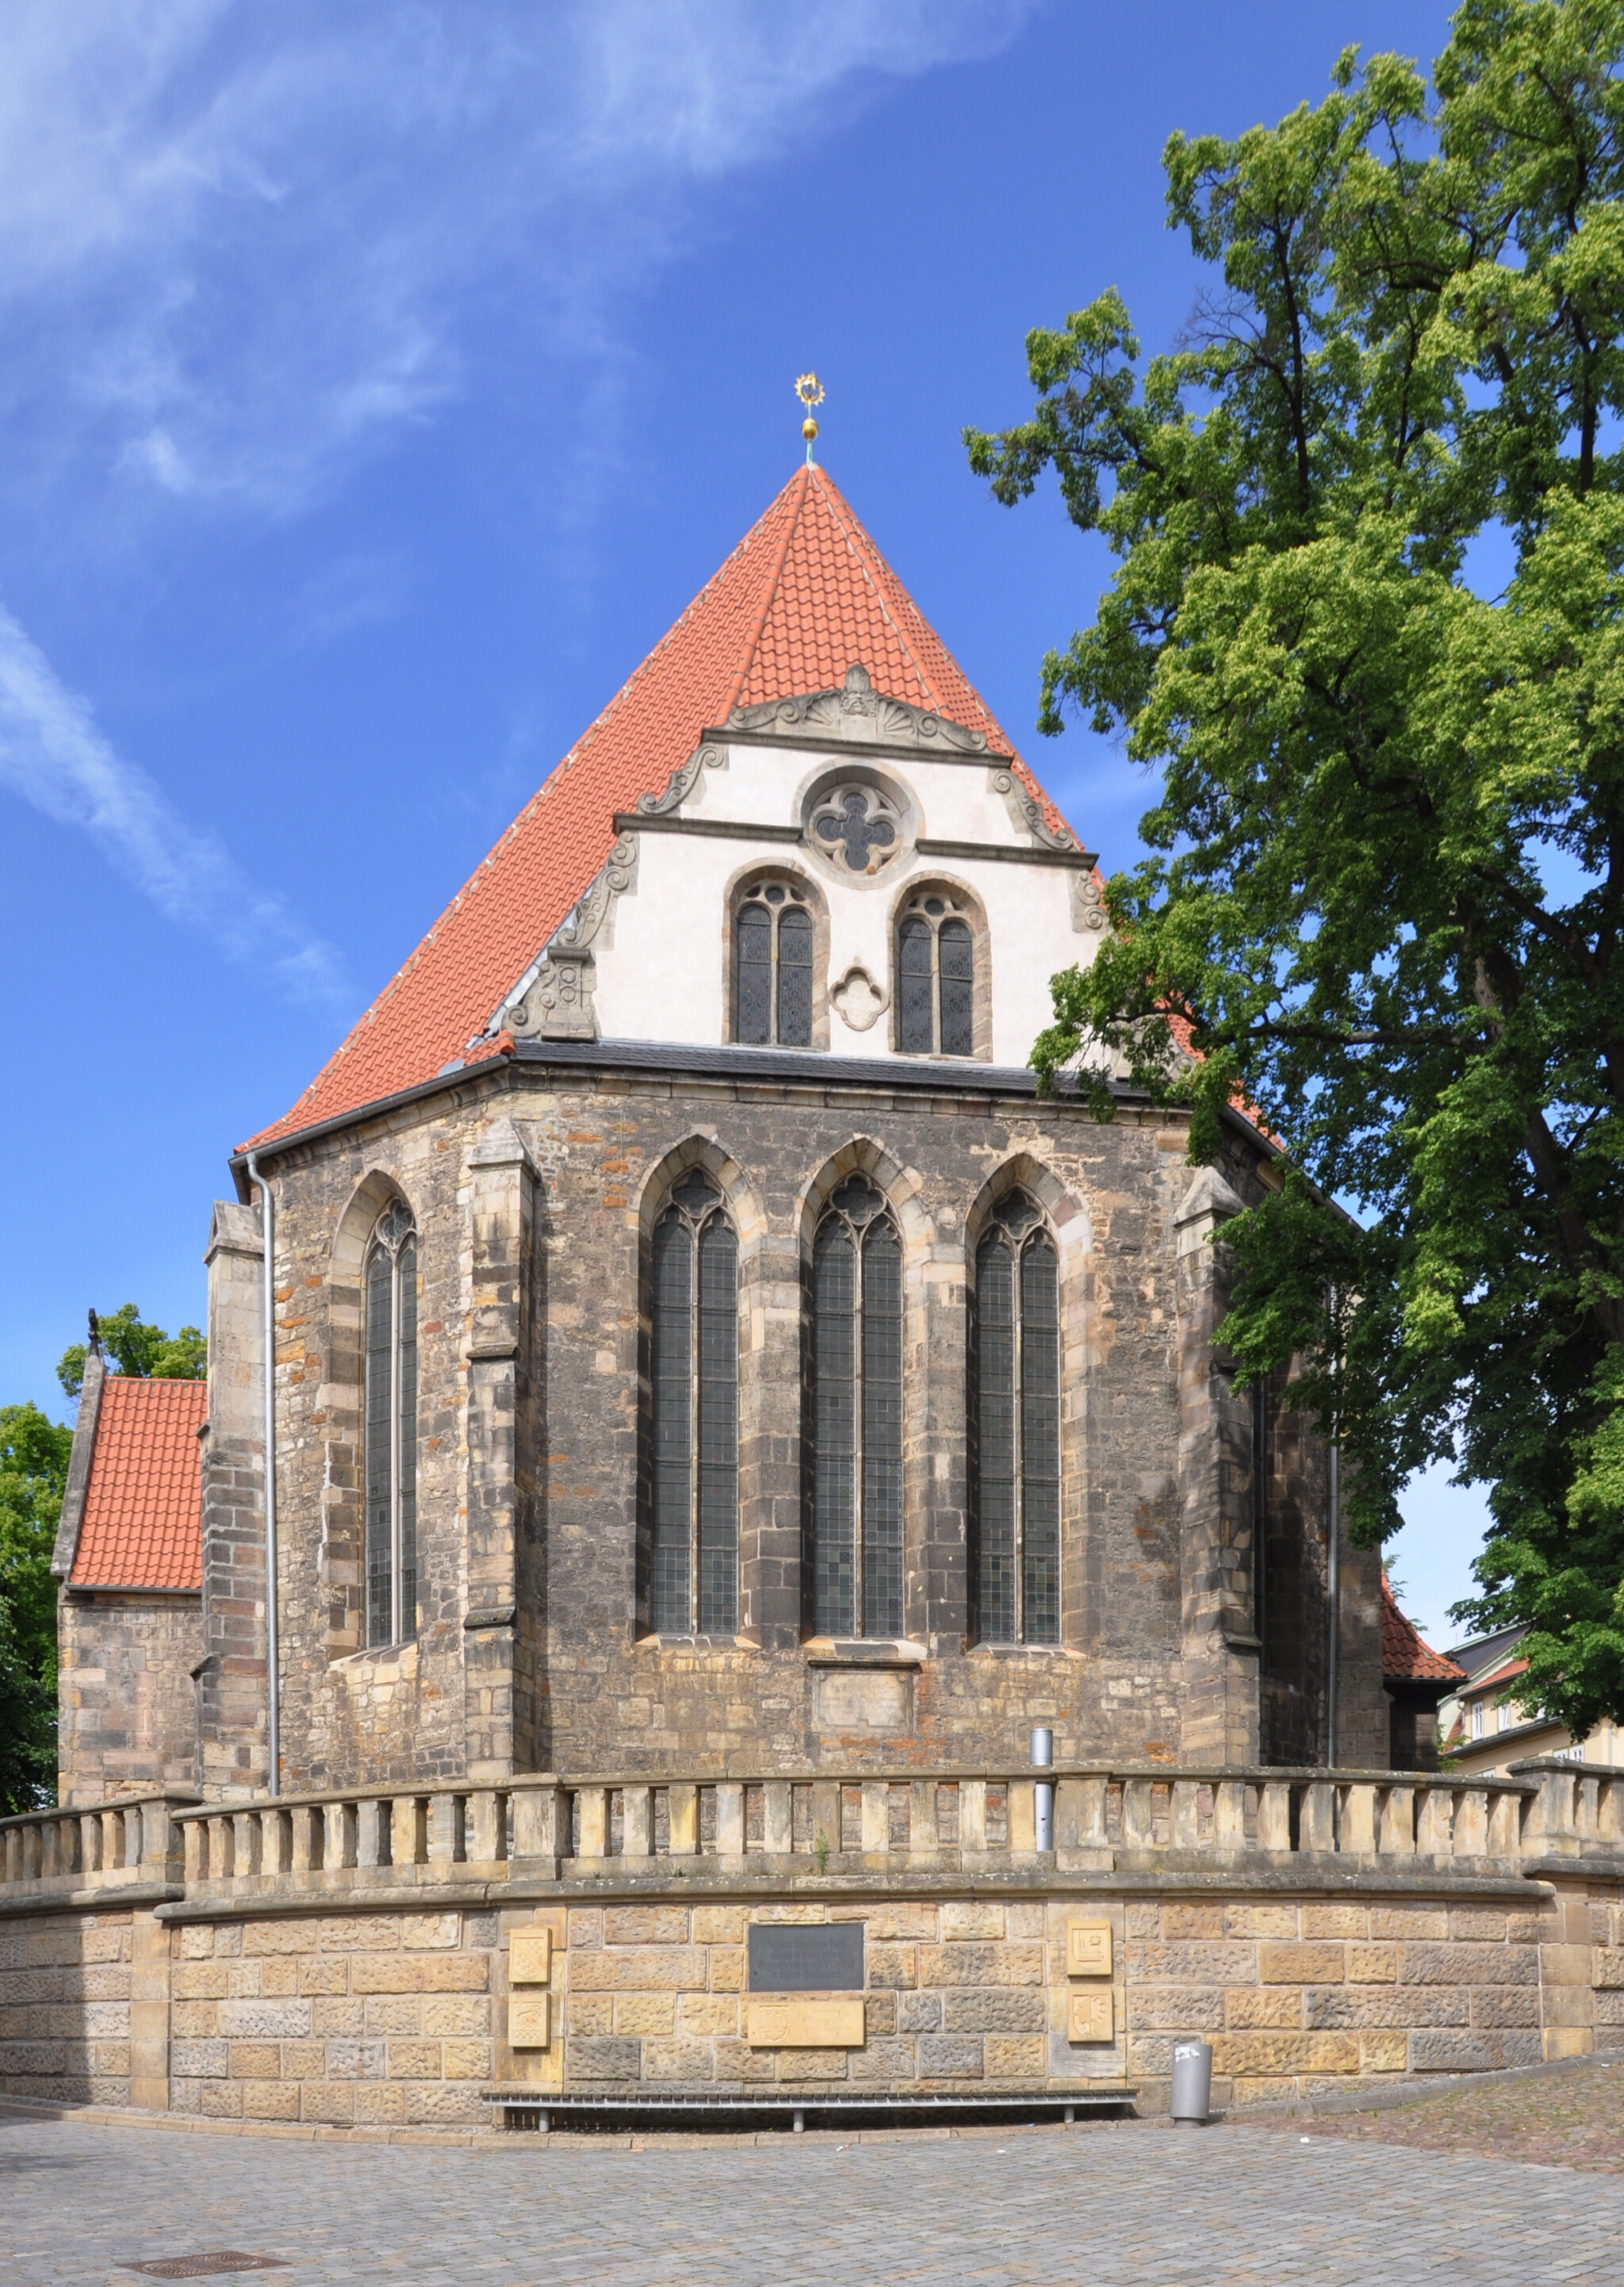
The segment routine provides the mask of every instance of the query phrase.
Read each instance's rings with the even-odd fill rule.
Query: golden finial
[[[797,377],[795,385],[796,395],[806,409],[806,416],[802,425],[802,433],[806,441],[808,465],[813,462],[812,448],[820,428],[812,414],[812,408],[824,400],[825,392],[815,374],[809,372]]]

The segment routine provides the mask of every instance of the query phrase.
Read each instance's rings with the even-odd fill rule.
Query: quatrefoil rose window
[[[879,788],[864,783],[843,783],[832,787],[817,802],[809,822],[809,836],[821,853],[842,870],[859,876],[874,876],[899,852],[903,845],[902,822],[895,803]]]

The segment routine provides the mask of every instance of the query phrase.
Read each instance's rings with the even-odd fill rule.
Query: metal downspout
[[[267,1178],[259,1171],[256,1153],[250,1151],[245,1159],[246,1172],[259,1189],[263,1204],[263,1271],[265,1542],[267,1631],[268,1792],[273,1798],[280,1793],[280,1670],[274,1370],[274,1199]]]

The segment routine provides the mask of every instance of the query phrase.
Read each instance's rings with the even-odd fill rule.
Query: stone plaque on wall
[[[1067,1975],[1073,1977],[1109,1976],[1112,1970],[1112,1932],[1110,1923],[1100,1920],[1072,1919],[1067,1926]]]
[[[912,1729],[913,1671],[908,1669],[828,1667],[814,1670],[815,1719],[820,1728],[830,1729],[908,1730]]]
[[[1110,1989],[1076,1988],[1067,1995],[1067,2038],[1073,2043],[1109,2043],[1114,2040],[1113,1994]]]
[[[746,2007],[746,2038],[751,2047],[861,2047],[865,2046],[865,2009],[860,1995],[847,1998],[779,1998],[751,1995]]]
[[[861,1991],[864,1984],[864,1924],[859,1921],[824,1925],[757,1923],[749,1927],[749,1988],[753,1993]]]
[[[546,2049],[551,2044],[551,1995],[543,1990],[511,1994],[508,2003],[508,2046],[513,2049]]]

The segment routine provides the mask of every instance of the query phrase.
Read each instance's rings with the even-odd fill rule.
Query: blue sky
[[[12,1111],[0,1130],[0,1397],[60,1406],[52,1362],[96,1307],[132,1300],[169,1326],[203,1315],[202,1243],[232,1144],[283,1111],[527,797],[791,472],[799,447],[792,377],[812,366],[827,385],[820,456],[992,706],[1108,867],[1130,861],[1147,785],[1113,747],[1074,725],[1053,743],[1032,732],[1040,654],[1089,617],[1106,566],[1047,497],[1009,514],[967,474],[958,431],[1026,411],[1022,336],[1116,283],[1151,349],[1176,335],[1197,289],[1188,250],[1164,228],[1159,152],[1172,128],[1232,132],[1321,94],[1344,42],[1430,57],[1445,38],[1445,8],[1384,0],[11,0],[0,32],[0,1000]],[[1478,1532],[1478,1502],[1434,1482],[1418,1492],[1397,1559],[1412,1611],[1442,1639]]]

